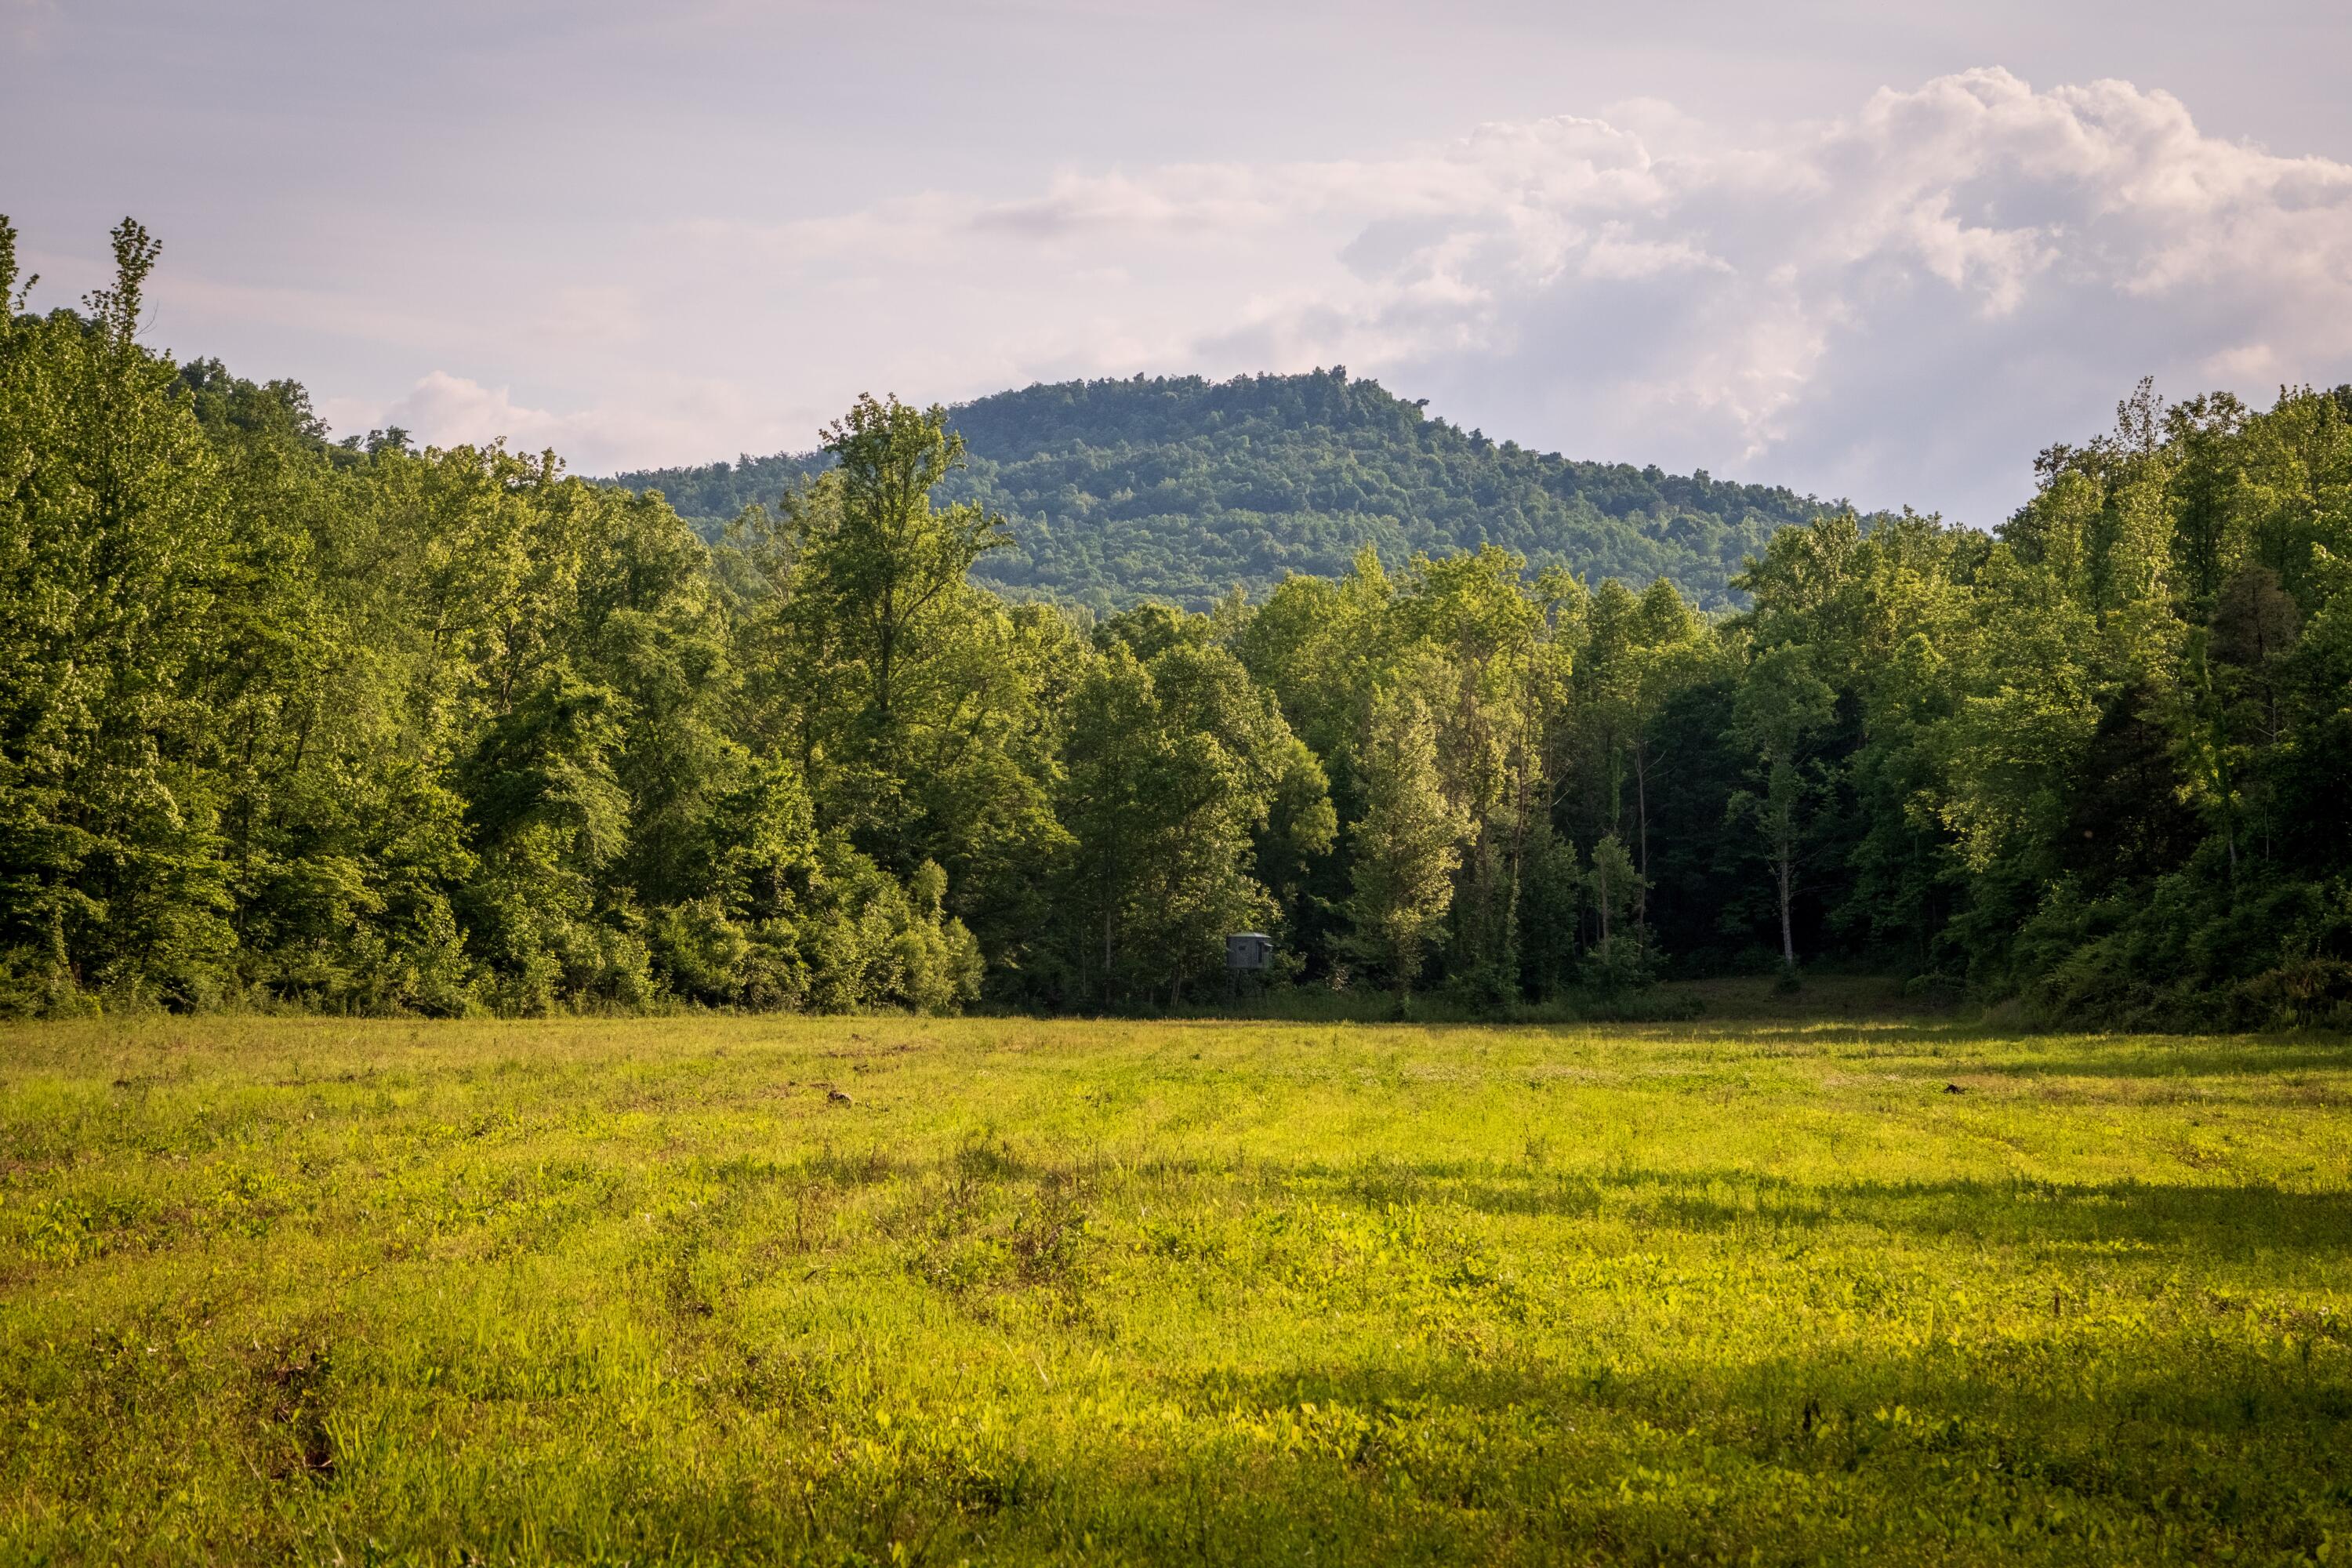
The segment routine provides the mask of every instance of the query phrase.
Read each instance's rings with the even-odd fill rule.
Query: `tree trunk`
[[[1646,764],[1645,747],[1637,744],[1633,751],[1637,790],[1637,841],[1639,881],[1636,889],[1634,911],[1637,927],[1646,927],[1646,895],[1648,888],[1646,787]]]
[[[1785,847],[1778,860],[1776,868],[1778,884],[1784,963],[1789,969],[1794,970],[1797,961],[1793,942],[1792,903],[1793,863]]]
[[[1106,1011],[1109,1010],[1112,993],[1113,934],[1113,916],[1111,904],[1107,889],[1103,910],[1103,1005]]]

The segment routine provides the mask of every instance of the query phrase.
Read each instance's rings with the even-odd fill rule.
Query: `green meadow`
[[[446,1023],[171,1017],[0,1028],[0,1553],[9,1562],[822,1563],[2341,1562],[2352,1548],[2352,1047],[2315,1037],[2027,1036],[1871,1012],[1788,1019],[1727,992],[1689,1024],[1514,1026],[691,1017]]]

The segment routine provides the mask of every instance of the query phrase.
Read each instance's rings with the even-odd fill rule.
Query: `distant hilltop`
[[[1338,367],[1302,374],[1071,381],[1001,393],[954,407],[950,421],[967,440],[970,465],[942,487],[942,500],[978,500],[1012,521],[1017,543],[980,562],[974,577],[1012,597],[1049,596],[1113,608],[1152,598],[1201,607],[1239,584],[1257,596],[1288,573],[1335,575],[1368,543],[1389,560],[1500,544],[1544,565],[1639,584],[1667,576],[1706,607],[1737,602],[1727,582],[1777,529],[1815,519],[1828,504],[1789,489],[1538,453],[1425,415],[1423,406]],[[616,484],[662,491],[680,512],[711,533],[753,501],[772,504],[793,482],[825,465],[820,452],[619,474]]]

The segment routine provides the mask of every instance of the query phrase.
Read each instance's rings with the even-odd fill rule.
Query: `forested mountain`
[[[1779,530],[1732,579],[1748,607],[1714,617],[1664,575],[1640,586],[1542,567],[1500,543],[1286,577],[1258,600],[1094,612],[995,592],[987,574],[1037,525],[956,495],[963,440],[930,412],[863,398],[829,431],[824,471],[706,540],[667,503],[496,447],[416,450],[394,433],[331,444],[300,387],[170,361],[137,341],[153,242],[131,223],[116,231],[117,281],[76,310],[29,310],[0,224],[0,1014],[262,1005],[375,1013],[527,1013],[618,1007],[1142,1009],[1188,1005],[1221,973],[1225,932],[1264,929],[1277,940],[1274,984],[1504,1009],[1556,998],[1624,998],[1663,974],[1847,963],[2094,1025],[2352,1023],[2352,391],[2287,390],[2265,411],[2221,394],[2167,405],[2143,386],[2105,435],[2043,453],[2038,494],[1996,533],[1841,510]],[[1180,392],[1180,396],[1363,400],[1418,439],[1410,412],[1336,375]]]
[[[1259,598],[1286,574],[1336,575],[1368,544],[1400,566],[1416,552],[1441,554],[1496,545],[1543,566],[1642,584],[1666,575],[1707,608],[1730,603],[1729,579],[1776,529],[1821,515],[1821,503],[1784,489],[1543,455],[1425,416],[1421,406],[1339,369],[1212,383],[1197,377],[1071,382],[998,394],[949,410],[950,426],[964,438],[967,462],[941,489],[943,500],[974,502],[1005,516],[1015,541],[975,567],[978,580],[1011,596],[1050,596],[1108,609],[1151,598],[1202,608],[1238,584]],[[657,489],[709,537],[753,502],[773,507],[788,487],[824,465],[821,452],[625,474],[616,481],[634,489]]]

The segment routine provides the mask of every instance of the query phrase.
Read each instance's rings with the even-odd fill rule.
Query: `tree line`
[[[146,1005],[459,1014],[698,1005],[743,1008],[1178,1009],[1218,995],[1228,932],[1274,932],[1277,984],[1494,1006],[1631,994],[1663,974],[1849,964],[1903,973],[1922,987],[2110,1024],[2340,1021],[2352,996],[2352,391],[2287,390],[2264,412],[2221,395],[2166,405],[2143,385],[2107,436],[2042,454],[2034,500],[1990,536],[1922,517],[1832,515],[1777,531],[1734,581],[1746,607],[1708,613],[1664,577],[1639,592],[1492,545],[1298,576],[1198,609],[1010,601],[975,579],[1013,534],[995,510],[948,489],[963,447],[943,411],[864,397],[824,435],[827,458],[703,538],[658,494],[591,483],[499,447],[419,450],[398,430],[332,442],[294,383],[255,384],[140,343],[141,298],[157,247],[135,223],[115,231],[116,281],[76,309],[35,313],[0,223],[0,1007],[18,1015]]]

